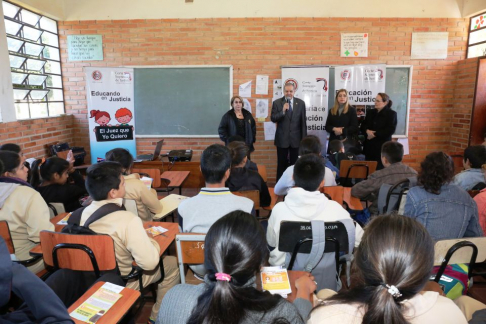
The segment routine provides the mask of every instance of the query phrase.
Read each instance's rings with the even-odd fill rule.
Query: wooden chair
[[[4,240],[5,241],[10,254],[15,254],[15,249],[7,221],[3,220],[4,221],[0,221],[0,235]],[[36,262],[42,257],[40,256],[35,256],[31,258],[26,260],[14,260],[14,261],[27,267],[31,264]]]
[[[247,198],[253,201],[254,205],[254,209],[256,213],[256,216],[259,217],[260,201],[260,197],[259,190],[245,190],[241,191],[233,191],[232,193],[235,195]]]
[[[474,272],[475,263],[481,263],[486,261],[486,237],[471,237],[467,238],[443,240],[437,241],[434,247],[435,252],[434,257],[434,266],[440,266],[434,280],[438,283],[447,265],[450,264],[469,263],[468,279],[475,275],[485,276],[486,274]]]
[[[147,169],[143,168],[137,169],[139,168],[135,168],[131,170],[134,173],[139,173],[140,175],[144,175],[153,179],[152,186],[152,188],[156,190],[158,192],[167,192],[167,193],[173,190],[174,190],[174,188],[170,188],[169,185],[170,181],[169,181],[165,179],[161,179],[161,173],[159,169]]]
[[[265,183],[266,183],[268,179],[266,166],[261,164],[257,164],[258,172],[263,179]]]
[[[205,234],[189,233],[184,233],[180,234],[177,234],[175,239],[176,243],[176,247],[179,267],[181,280],[182,285],[183,283],[191,284],[200,284],[201,280],[197,279],[194,274],[192,270],[189,268],[186,275],[185,270],[185,265],[198,265],[204,263],[204,248]]]
[[[345,186],[348,184],[349,180],[353,178],[358,179],[365,179],[371,174],[376,171],[377,163],[376,161],[367,161],[345,160],[340,161],[340,168],[341,184]]]

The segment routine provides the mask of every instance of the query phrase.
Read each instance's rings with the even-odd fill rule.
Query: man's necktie
[[[289,113],[292,113],[292,105],[291,100],[288,100],[289,108]]]

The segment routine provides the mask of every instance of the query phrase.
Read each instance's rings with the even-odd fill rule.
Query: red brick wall
[[[83,66],[160,65],[215,65],[232,64],[234,68],[234,94],[238,93],[238,85],[249,80],[254,80],[257,74],[269,75],[270,80],[281,77],[280,66],[285,65],[384,63],[391,65],[414,65],[409,134],[411,154],[405,160],[417,169],[423,157],[432,150],[449,150],[453,123],[455,74],[459,60],[465,59],[468,19],[332,18],[246,18],[242,19],[185,19],[90,21],[68,21],[59,23],[66,104],[66,112],[74,115],[73,125],[76,144],[88,147],[87,112]],[[447,60],[410,60],[411,32],[449,31],[449,47]],[[104,52],[104,62],[67,62],[66,36],[72,34],[103,34]],[[341,32],[369,32],[369,57],[360,59],[339,57]],[[252,157],[257,163],[266,164],[271,182],[276,172],[276,151],[271,141],[263,141],[263,123],[258,123],[256,150]],[[193,148],[196,160],[201,152],[207,145],[218,141],[214,139],[166,139],[167,148]],[[157,139],[137,139],[138,153],[151,152]],[[271,96],[253,95],[252,105],[256,98],[271,98]]]
[[[0,131],[0,143],[14,143],[20,145],[24,153],[27,158],[44,157],[46,152],[46,146],[59,142],[67,142],[74,145],[73,126],[73,117],[68,115],[58,117],[19,121],[6,123],[2,124]]]
[[[479,60],[478,57],[464,60],[458,62],[455,76],[456,82],[454,92],[454,96],[452,120],[452,128],[454,133],[451,135],[450,148],[451,152],[462,153],[464,149],[468,146],[468,141],[470,133],[472,106],[473,106]]]

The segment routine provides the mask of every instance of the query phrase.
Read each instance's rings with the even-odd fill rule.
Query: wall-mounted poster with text
[[[134,76],[133,69],[125,68],[109,68],[85,67],[86,81],[88,114],[91,154],[91,163],[93,164],[105,158],[105,153],[114,148],[125,148],[136,158],[136,154],[134,100]]]

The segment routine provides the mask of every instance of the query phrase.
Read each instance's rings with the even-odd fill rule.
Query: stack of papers
[[[146,229],[146,232],[151,234],[151,235],[155,237],[155,236],[163,234],[163,233],[168,231],[168,229],[166,229],[160,226],[153,226],[151,227]]]
[[[106,283],[97,290],[97,291],[70,314],[70,316],[81,321],[88,323],[96,323],[116,302],[116,301],[122,297],[120,293],[124,288],[124,287],[116,285],[110,283]]]
[[[261,272],[261,276],[262,286],[263,290],[268,291],[273,294],[279,294],[286,298],[288,294],[292,292],[291,288],[288,274],[287,269],[277,266],[275,267],[263,267]]]

